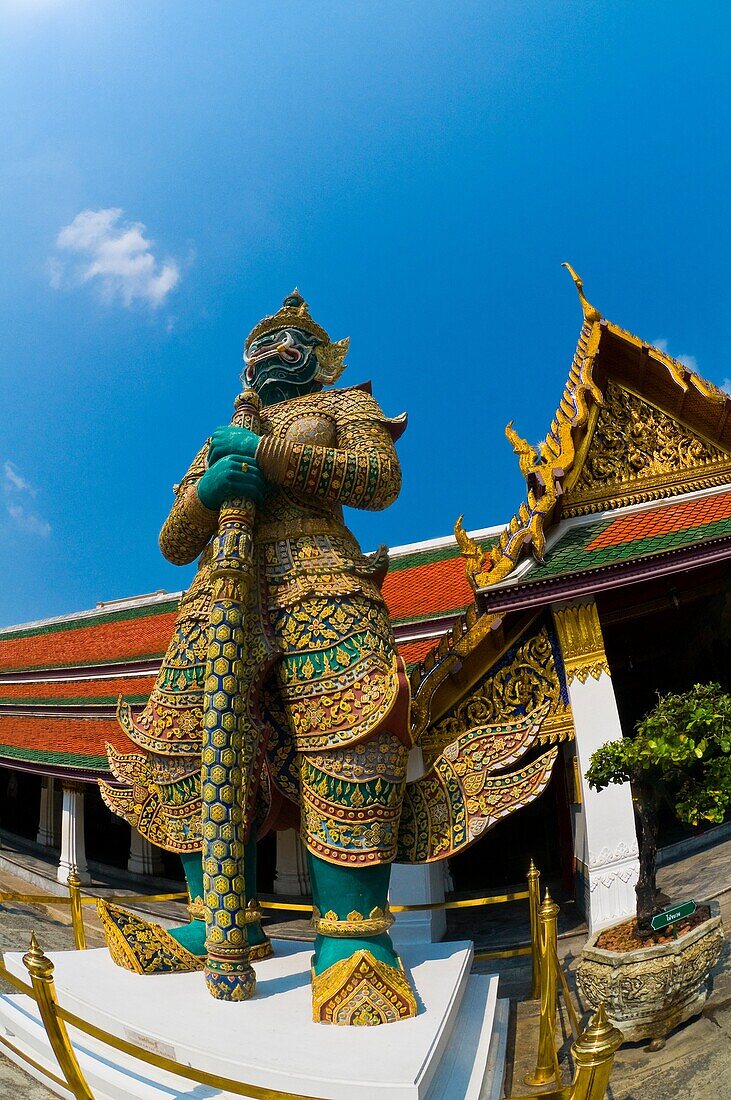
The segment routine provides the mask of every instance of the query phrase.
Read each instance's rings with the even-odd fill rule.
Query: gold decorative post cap
[[[613,1056],[622,1044],[624,1037],[621,1031],[612,1025],[607,1016],[603,1002],[590,1020],[585,1030],[573,1046],[572,1050],[577,1067],[593,1067],[601,1064]]]
[[[550,919],[554,917],[558,914],[560,908],[553,900],[547,887],[546,889],[543,901],[539,911],[540,915],[545,919]]]
[[[45,955],[38,942],[35,931],[32,931],[29,950],[23,957],[23,962],[26,968],[32,976],[44,980],[50,980],[54,969],[54,966],[50,959]]]

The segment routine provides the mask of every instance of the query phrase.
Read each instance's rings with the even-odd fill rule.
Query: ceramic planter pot
[[[709,919],[672,941],[625,952],[617,952],[598,948],[595,943],[602,933],[595,933],[588,941],[581,954],[577,969],[577,983],[583,1002],[594,1010],[603,1002],[610,1021],[623,1032],[626,1041],[649,1039],[661,1040],[678,1025],[701,1011],[711,987],[711,972],[720,956],[724,941],[724,934],[718,902],[706,903],[711,911]]]

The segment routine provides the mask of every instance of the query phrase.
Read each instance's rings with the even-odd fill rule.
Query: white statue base
[[[497,975],[470,975],[473,945],[463,942],[403,947],[402,958],[412,977],[422,1009],[415,1019],[378,1027],[350,1028],[313,1024],[310,1017],[310,948],[291,941],[276,941],[275,956],[256,965],[257,991],[253,1000],[236,1004],[214,1001],[205,989],[202,973],[138,977],[115,966],[105,949],[52,953],[58,1003],[86,1020],[147,1050],[228,1079],[297,1096],[341,1100],[494,1100],[502,1095],[507,1025],[507,1001],[497,1001]],[[184,1079],[127,1056],[75,1030],[68,1029],[83,1072],[96,1100],[169,1100],[176,1096],[206,1098],[234,1096]],[[0,1034],[41,1064],[59,1073],[33,1001],[21,994],[0,995]],[[11,972],[28,981],[21,954],[7,954],[4,961]],[[62,1097],[69,1095],[18,1059],[18,1063]]]

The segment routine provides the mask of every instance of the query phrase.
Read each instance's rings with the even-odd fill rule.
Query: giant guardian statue
[[[271,829],[298,827],[306,847],[311,875],[316,936],[312,964],[313,1019],[326,1024],[380,1024],[407,1018],[418,1012],[414,992],[389,935],[388,889],[392,861],[421,862],[444,858],[466,846],[503,815],[540,794],[548,781],[555,750],[510,776],[495,799],[483,782],[489,771],[518,758],[536,734],[535,714],[503,730],[467,730],[421,780],[406,785],[407,758],[412,744],[410,689],[379,586],[389,565],[385,551],[366,557],[343,520],[343,506],[376,510],[389,506],[400,492],[401,472],[394,445],[405,426],[405,417],[387,418],[366,386],[327,389],[342,373],[349,341],[332,342],[296,290],[278,312],[259,321],[246,340],[244,383],[232,423],[213,431],[180,483],[159,540],[166,559],[181,566],[201,555],[195,579],[183,598],[171,640],[149,701],[139,715],[121,703],[119,718],[132,743],[127,753],[108,746],[113,782],[100,784],[106,804],[154,844],[181,855],[190,897],[190,923],[169,931],[103,901],[99,908],[110,951],[117,964],[142,974],[202,970],[212,996],[233,1001],[251,998],[256,987],[252,964],[272,953],[256,902],[256,840]]]

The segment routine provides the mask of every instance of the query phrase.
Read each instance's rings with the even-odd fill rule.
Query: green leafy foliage
[[[607,743],[592,755],[586,777],[592,789],[601,790],[611,783],[631,782],[635,799],[651,789],[667,798],[681,821],[694,825],[704,822],[722,822],[731,804],[731,696],[716,683],[695,686],[688,693],[663,695],[650,712],[637,724],[635,736]]]
[[[662,695],[651,711],[637,724],[635,736],[607,743],[592,755],[586,777],[591,787],[599,791],[614,783],[630,782],[637,816],[640,864],[637,886],[637,925],[640,936],[652,936],[651,920],[656,903],[656,864],[659,804],[666,800],[681,821],[694,825],[704,822],[721,823],[731,805],[731,696],[716,683],[695,686],[687,693]]]

